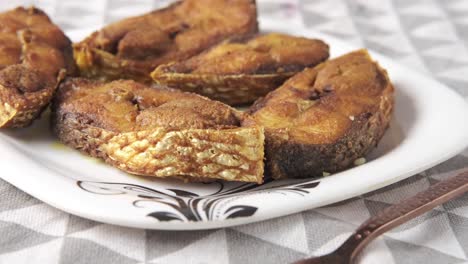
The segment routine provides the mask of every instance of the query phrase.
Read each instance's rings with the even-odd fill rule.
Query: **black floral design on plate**
[[[185,190],[169,188],[151,188],[141,185],[126,183],[102,182],[78,181],[77,184],[80,188],[88,192],[101,195],[111,195],[132,194],[137,198],[132,202],[133,206],[140,208],[147,208],[155,205],[157,209],[147,215],[160,221],[180,221],[187,222],[210,221],[239,218],[240,217],[251,217],[257,212],[258,207],[254,205],[235,202],[249,195],[254,195],[265,192],[286,195],[298,195],[303,196],[311,192],[309,191],[318,186],[320,181],[316,180],[288,181],[278,181],[266,180],[266,183],[260,185],[249,183],[226,184],[224,181],[217,181],[205,184],[217,185],[216,191],[209,194],[202,195]]]

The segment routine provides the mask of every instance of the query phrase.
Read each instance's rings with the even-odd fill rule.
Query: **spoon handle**
[[[450,200],[463,194],[468,191],[468,170],[456,176],[438,183],[408,199],[404,200],[397,204],[388,207],[369,219],[359,227],[351,237],[337,250],[340,255],[349,257],[350,263],[354,263],[357,256],[368,243],[378,236],[434,208]]]

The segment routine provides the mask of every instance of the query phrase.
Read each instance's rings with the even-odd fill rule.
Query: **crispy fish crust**
[[[57,26],[53,24],[44,12],[34,7],[28,8],[21,7],[0,14],[0,128],[15,127],[24,127],[30,125],[46,107],[51,99],[58,84],[64,76],[66,69],[69,73],[74,71],[74,65],[70,41]]]
[[[226,41],[205,52],[184,61],[166,64],[158,67],[151,75],[154,81],[158,84],[166,85],[189,92],[194,92],[231,105],[247,104],[252,102],[278,87],[287,79],[307,67],[314,66],[326,60],[329,55],[329,48],[323,41],[274,33],[260,35],[253,38],[240,41]]]
[[[54,132],[62,142],[92,156],[104,159],[108,163],[129,173],[140,175],[158,177],[177,177],[188,181],[218,179],[261,183],[263,178],[264,138],[263,128],[253,125],[242,127],[241,122],[245,114],[219,102],[213,101],[201,96],[170,89],[152,88],[130,80],[122,80],[105,83],[83,79],[68,79],[60,87],[52,105],[52,123]]]
[[[129,18],[112,24],[93,34],[74,46],[74,55],[82,76],[104,80],[131,79],[147,83],[152,82],[149,73],[159,65],[173,61],[186,59],[227,38],[243,37],[258,32],[255,0],[185,0],[141,16]]]
[[[265,145],[266,165],[266,174],[270,174],[274,179],[289,178],[301,178],[322,176],[323,172],[333,173],[348,168],[357,159],[366,155],[380,140],[389,124],[391,118],[393,106],[393,87],[385,70],[372,61],[366,50],[359,50],[321,64],[314,68],[307,69],[291,78],[282,86],[256,102],[249,110],[252,114],[251,118],[245,121],[244,125],[254,124],[264,126],[266,141]]]

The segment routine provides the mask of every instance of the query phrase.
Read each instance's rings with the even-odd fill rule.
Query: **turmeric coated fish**
[[[120,80],[107,83],[83,79],[69,79],[62,84],[54,101],[52,111],[54,132],[62,142],[87,154],[103,159],[108,163],[126,172],[138,175],[157,177],[175,177],[188,181],[204,181],[218,179],[261,183],[263,179],[264,135],[262,127],[252,125],[244,127],[240,124],[246,115],[220,102],[213,101],[201,96],[170,89],[154,88],[129,80]]]
[[[372,60],[366,50],[359,50],[323,63],[313,68],[307,69],[291,78],[282,86],[256,102],[250,109],[252,116],[242,123],[247,126],[251,121],[254,126],[263,126],[265,130],[266,175],[270,175],[276,179],[317,177],[327,173],[334,173],[350,167],[354,161],[363,157],[380,141],[391,120],[394,98],[394,89],[385,70]]]
[[[147,83],[151,82],[150,72],[160,65],[168,62],[183,60],[195,55],[225,39],[243,37],[258,32],[255,1],[251,0],[186,0],[172,4],[166,8],[154,11],[144,15],[128,18],[109,25],[100,30],[74,46],[74,56],[82,76],[104,80],[131,79]]]
[[[24,127],[31,124],[47,106],[52,97],[57,86],[64,77],[66,72],[73,73],[75,69],[72,53],[71,42],[57,26],[53,24],[44,12],[34,7],[27,8],[20,7],[0,14],[0,128],[13,127]]]
[[[171,63],[159,66],[152,74],[153,80],[158,84],[166,85],[186,91],[193,92],[233,105],[247,104],[252,102],[278,87],[287,79],[307,67],[312,67],[326,60],[329,55],[329,46],[320,40],[298,37],[276,33],[271,33],[241,40],[227,41],[216,46],[205,52],[184,61]]]

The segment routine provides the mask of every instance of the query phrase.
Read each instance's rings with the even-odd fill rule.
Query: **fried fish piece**
[[[248,126],[251,121],[256,125],[265,126],[265,135],[266,175],[270,174],[274,179],[287,178],[301,178],[322,176],[323,172],[333,173],[347,168],[352,165],[355,160],[364,156],[378,143],[388,126],[391,118],[394,100],[393,95],[394,89],[385,70],[372,60],[366,50],[359,50],[321,64],[314,68],[307,69],[291,78],[282,86],[256,102],[250,109],[252,116],[243,123]]]
[[[0,128],[15,127],[24,127],[30,125],[41,113],[47,106],[58,84],[64,77],[66,69],[70,74],[75,71],[72,53],[71,42],[57,26],[53,24],[45,13],[39,9],[33,7],[29,8],[20,7],[0,14]]]
[[[242,127],[241,122],[246,115],[220,102],[213,101],[201,96],[170,89],[152,88],[131,80],[120,80],[107,83],[78,78],[66,80],[59,89],[53,103],[52,112],[53,130],[60,140],[68,145],[92,156],[103,159],[108,163],[131,174],[158,177],[177,177],[187,181],[218,179],[261,183],[263,178],[264,138],[263,128],[256,126]]]
[[[260,97],[264,96],[269,92],[280,86],[284,81],[305,68],[315,66],[329,58],[329,46],[320,40],[298,37],[276,33],[270,33],[239,41],[226,41],[196,56],[184,61],[171,63],[159,66],[151,75],[155,83],[166,85],[189,92],[194,92],[231,105],[237,105],[251,103]]]
[[[74,55],[82,76],[104,80],[129,79],[150,83],[151,79],[149,73],[161,64],[186,59],[227,38],[243,37],[258,32],[255,0],[186,0],[170,5],[169,7],[140,16],[129,18],[109,25],[74,46]]]

